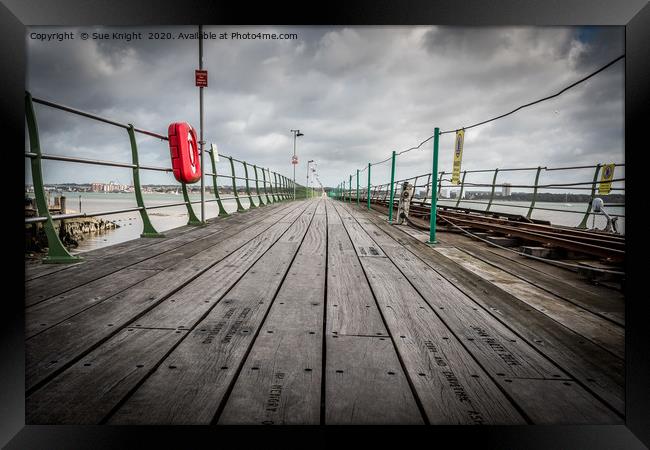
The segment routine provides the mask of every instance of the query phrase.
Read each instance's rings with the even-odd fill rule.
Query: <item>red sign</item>
[[[208,85],[208,71],[206,70],[195,70],[195,85],[198,87],[207,87]]]
[[[297,165],[298,163],[298,157],[296,156],[292,156],[292,164]]]

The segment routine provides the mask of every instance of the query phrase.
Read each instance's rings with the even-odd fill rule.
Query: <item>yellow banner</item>
[[[606,164],[602,166],[601,173],[601,181],[599,185],[598,193],[601,195],[606,195],[610,193],[612,181],[614,174],[615,164]]]
[[[460,130],[456,132],[456,137],[454,149],[453,167],[451,183],[454,184],[460,184],[460,173],[461,169],[462,155],[464,139],[465,130]]]

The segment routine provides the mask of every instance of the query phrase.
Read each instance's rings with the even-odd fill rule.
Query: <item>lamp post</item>
[[[291,129],[293,130],[289,130],[294,134],[293,159],[292,157],[293,171],[293,198],[295,201],[296,197],[296,188],[295,181],[296,179],[295,174],[296,170],[296,166],[298,162],[296,154],[296,138],[300,136],[304,136],[305,135],[299,131],[301,130],[295,129],[297,130]]]

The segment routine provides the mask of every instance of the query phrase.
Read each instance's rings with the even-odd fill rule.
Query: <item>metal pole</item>
[[[293,190],[293,199],[295,202],[296,198],[295,179],[296,168],[296,164],[293,164],[293,179],[294,183]],[[294,143],[293,154],[295,160],[296,154],[296,143],[297,133],[298,132],[294,131]]]
[[[432,245],[436,243],[436,230],[437,196],[437,187],[434,181],[432,183],[431,207],[430,216],[430,235],[429,240],[427,243]],[[437,126],[434,131],[433,154],[432,174],[437,174],[438,170],[438,158],[439,136],[440,131]]]
[[[528,212],[526,216],[529,220],[531,218],[534,207],[536,201],[538,186],[539,176],[542,168],[538,167],[536,172],[534,189],[530,206]]]
[[[31,158],[31,166],[36,208],[39,215],[43,216],[47,219],[43,225],[43,229],[46,234],[48,246],[48,255],[43,259],[43,263],[69,263],[81,261],[80,257],[71,255],[60,240],[57,232],[54,227],[54,222],[50,214],[43,181],[41,162],[41,152],[39,135],[36,116],[31,95],[26,91],[25,100],[25,111],[29,137],[30,151],[38,156]]]
[[[353,202],[352,201],[352,175],[350,175],[349,178],[349,203]]]
[[[587,206],[587,209],[583,218],[579,225],[576,227],[583,229],[587,227],[587,222],[595,197],[599,172],[601,168],[601,164],[600,163],[596,165],[593,180],[590,199]]]
[[[391,169],[390,188],[390,199],[388,207],[389,207],[389,214],[388,221],[392,224],[394,197],[394,181],[395,169],[396,153],[394,150],[392,153]]]
[[[494,175],[493,179],[491,192],[488,204],[485,211],[489,211],[491,207],[495,193],[496,181],[499,169],[498,168],[494,170]]]
[[[201,192],[201,223],[205,224],[205,204],[204,171],[204,136],[203,131],[204,127],[203,86],[199,88],[200,90],[200,146],[201,154],[200,158],[201,170],[201,180],[200,184]],[[202,25],[199,25],[199,70],[203,70],[203,40]]]
[[[371,203],[370,199],[371,179],[371,165],[372,164],[368,163],[368,182],[367,207],[369,211],[371,209],[370,205]]]
[[[357,169],[356,172],[356,198],[357,208],[359,205],[359,169]]]

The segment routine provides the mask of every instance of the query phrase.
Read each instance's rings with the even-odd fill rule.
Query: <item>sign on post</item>
[[[464,139],[464,130],[458,130],[456,133],[456,137],[454,149],[453,164],[453,168],[451,182],[453,184],[460,184],[460,173],[461,169],[462,155]]]
[[[198,87],[207,87],[208,85],[208,71],[206,70],[195,70],[195,85]]]
[[[598,193],[601,195],[606,195],[610,193],[613,176],[614,174],[615,164],[606,164],[602,166],[601,181],[599,185],[599,189]]]
[[[292,163],[293,165],[297,165],[298,163],[298,158],[295,154],[293,157],[292,155]]]

